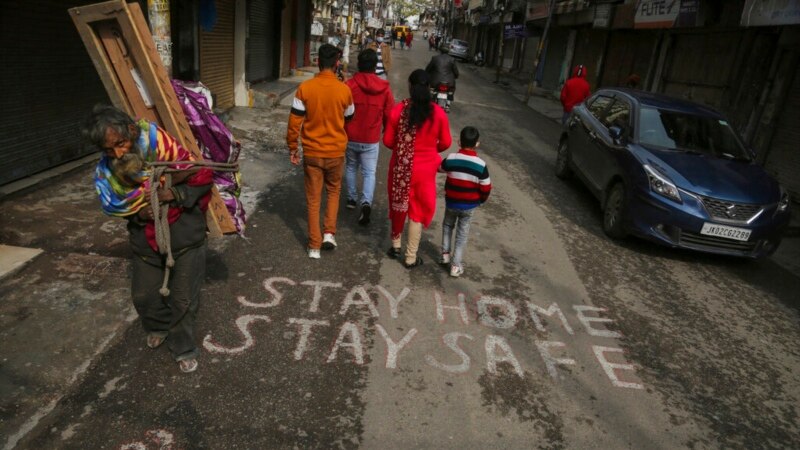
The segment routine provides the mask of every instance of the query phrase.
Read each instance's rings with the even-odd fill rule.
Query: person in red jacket
[[[348,199],[346,205],[347,209],[353,209],[360,204],[361,212],[358,222],[363,226],[369,225],[376,178],[375,177],[382,129],[395,102],[388,82],[375,74],[378,63],[377,51],[370,49],[366,49],[358,54],[358,66],[359,72],[346,82],[351,90],[355,107],[354,119],[344,125],[348,140],[346,155],[345,179]],[[362,193],[359,199],[357,185],[357,170],[360,165],[363,183]]]
[[[560,98],[564,112],[562,119],[562,125],[566,125],[566,122],[573,108],[577,105],[585,100],[590,94],[590,88],[589,84],[586,80],[586,69],[584,65],[576,65],[573,70],[572,77],[565,82],[560,94]]]

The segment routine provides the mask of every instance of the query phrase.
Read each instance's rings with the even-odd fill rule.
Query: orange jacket
[[[287,143],[291,152],[298,151],[298,137],[302,142],[304,155],[309,157],[336,158],[344,156],[348,139],[344,126],[346,120],[350,120],[355,112],[351,91],[344,83],[340,82],[331,70],[323,70],[315,77],[300,84],[294,98],[289,119],[287,134]]]

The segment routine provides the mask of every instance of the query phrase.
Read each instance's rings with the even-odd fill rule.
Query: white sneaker
[[[320,249],[308,249],[308,257],[312,259],[320,259],[321,256]]]
[[[450,271],[450,276],[453,277],[458,277],[462,275],[464,271],[463,267],[452,265]]]
[[[328,250],[332,250],[336,248],[337,244],[333,233],[324,233],[323,238],[322,249]]]

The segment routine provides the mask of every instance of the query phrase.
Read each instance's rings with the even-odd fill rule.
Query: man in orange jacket
[[[567,80],[564,85],[561,92],[560,97],[564,112],[562,119],[562,125],[566,125],[567,120],[574,106],[584,101],[590,94],[590,88],[589,84],[586,80],[586,69],[584,65],[576,65],[573,70],[572,77]]]
[[[355,110],[350,89],[336,78],[336,70],[339,60],[340,50],[333,45],[323,44],[318,51],[320,73],[315,77],[300,84],[294,97],[288,124],[287,139],[291,164],[300,165],[298,138],[302,142],[306,197],[307,201],[309,239],[308,244],[308,256],[313,259],[320,259],[320,248],[331,250],[337,247],[335,236],[345,152],[348,139],[344,128],[345,122],[352,118]],[[322,233],[320,229],[320,209],[323,184],[327,193],[327,204]]]

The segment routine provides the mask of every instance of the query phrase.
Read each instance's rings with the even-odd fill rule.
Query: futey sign
[[[641,0],[636,4],[634,28],[661,28],[684,27],[696,27],[699,8],[699,0]]]

